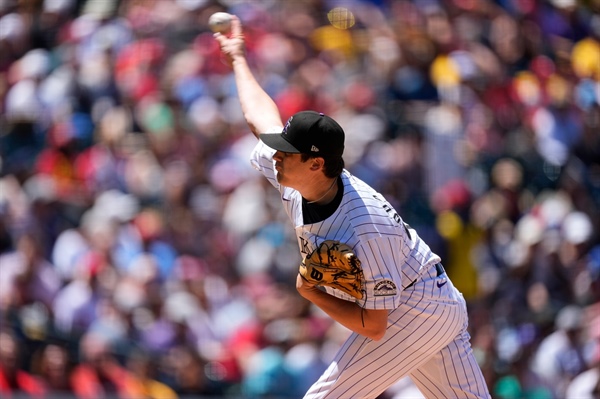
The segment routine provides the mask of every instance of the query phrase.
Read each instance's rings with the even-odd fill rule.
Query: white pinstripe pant
[[[379,342],[353,333],[341,348],[333,361],[317,382],[307,392],[305,399],[360,399],[375,398],[400,379],[408,375],[426,398],[454,399],[463,398],[490,398],[487,386],[470,346],[467,328],[468,318],[464,299],[445,274],[438,277],[433,266],[424,276],[411,287],[401,293],[402,305],[390,313],[387,332]]]

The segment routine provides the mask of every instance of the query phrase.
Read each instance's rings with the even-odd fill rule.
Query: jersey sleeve
[[[289,187],[284,186],[278,183],[277,174],[273,157],[276,151],[266,145],[260,140],[252,151],[250,159],[251,165],[265,176],[270,183],[274,187],[280,192],[284,210],[295,226],[300,225],[302,220],[301,205],[301,195],[295,190]]]
[[[275,167],[273,157],[276,151],[269,147],[259,140],[251,154],[250,161],[252,166],[257,170],[262,173],[273,186],[279,190],[280,186],[277,180]]]
[[[401,245],[397,237],[389,237],[381,236],[369,240],[361,245],[357,255],[361,261],[365,281],[364,286],[365,294],[359,304],[363,307],[369,309],[394,309],[400,305],[399,301],[401,290],[403,285],[402,266],[406,264],[406,260],[399,249]]]

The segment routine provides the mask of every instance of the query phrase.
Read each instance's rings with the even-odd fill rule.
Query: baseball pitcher
[[[384,197],[345,169],[343,155],[345,134],[341,126],[329,116],[313,111],[299,112],[283,123],[275,103],[257,82],[247,62],[241,23],[234,15],[230,35],[214,33],[222,52],[232,67],[244,116],[252,132],[259,140],[251,155],[251,162],[280,193],[283,205],[295,230],[299,248],[303,258],[296,281],[298,293],[320,308],[336,321],[353,331],[328,368],[306,393],[305,398],[375,398],[407,374],[427,398],[490,398],[487,386],[469,343],[467,309],[463,297],[447,276],[439,258],[418,235],[416,231],[408,226]]]

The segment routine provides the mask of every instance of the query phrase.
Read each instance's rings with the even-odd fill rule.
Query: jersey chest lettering
[[[391,205],[377,195],[373,195],[373,199],[374,198],[379,201],[382,202],[382,206],[383,208],[386,212],[394,221],[402,226],[407,234],[410,240],[412,240],[412,237],[409,230],[410,226],[406,223],[404,222],[400,216]]]
[[[309,246],[309,241],[304,238],[305,237],[300,236],[298,237],[300,246],[300,252],[304,255],[308,255],[310,251]]]

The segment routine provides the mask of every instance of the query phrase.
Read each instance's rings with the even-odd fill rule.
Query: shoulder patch
[[[396,295],[397,293],[397,288],[393,281],[389,280],[386,279],[377,283],[374,288],[374,295],[377,296],[389,296]]]

